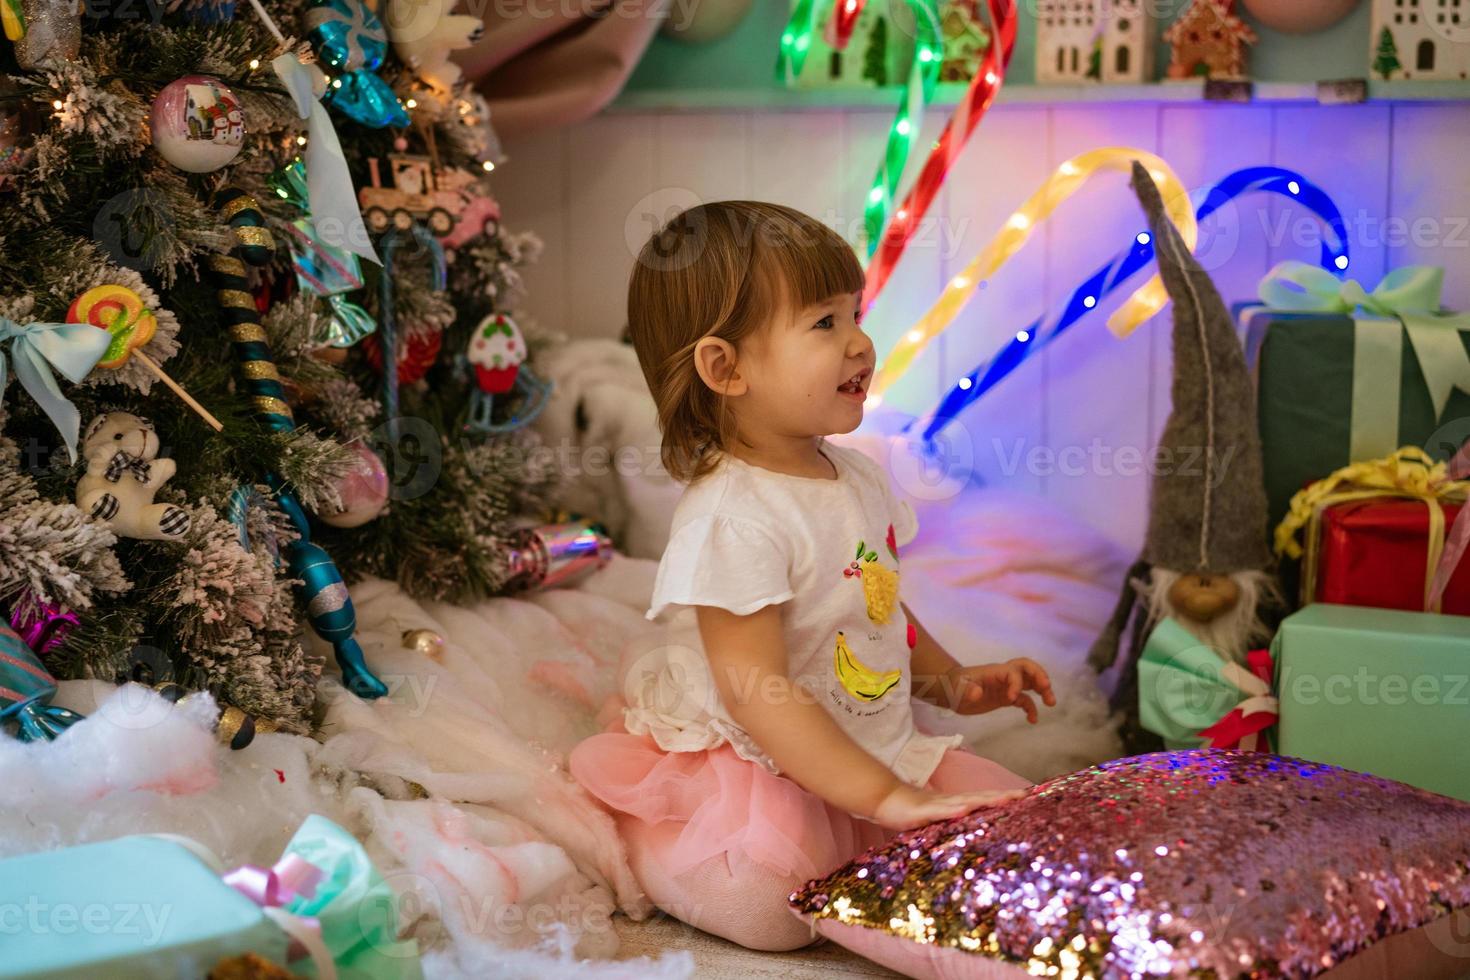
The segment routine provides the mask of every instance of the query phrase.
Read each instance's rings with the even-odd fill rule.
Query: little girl
[[[968,715],[1014,704],[1037,721],[1033,690],[1047,706],[1056,704],[1046,672],[1029,659],[963,668],[926,632],[899,598],[899,552],[918,532],[914,511],[890,491],[884,470],[857,451],[829,444],[823,437],[858,427],[875,363],[875,347],[859,325],[863,272],[852,249],[830,228],[792,208],[731,200],[692,208],[672,219],[643,248],[629,282],[629,331],[659,412],[664,467],[688,486],[674,512],[647,616],[652,620],[673,605],[695,622],[687,645],[671,643],[638,660],[620,727],[583,740],[568,759],[573,777],[613,811],[635,876],[655,906],[688,923],[754,949],[790,950],[813,942],[810,930],[786,906],[791,891],[902,830],[1017,798],[1031,782],[958,747],[963,737],[920,733],[913,722],[910,695]]]

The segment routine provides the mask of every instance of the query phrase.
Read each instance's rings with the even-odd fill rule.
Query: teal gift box
[[[1470,766],[1462,755],[1470,740],[1470,617],[1314,603],[1284,619],[1272,644],[1276,668],[1274,687],[1279,701],[1278,753],[1383,776],[1470,802]]]
[[[175,977],[201,979],[223,958],[253,952],[283,966],[287,963],[288,937],[252,900],[224,883],[218,874],[182,845],[159,837],[135,836],[0,860],[0,977],[130,980]]]
[[[1351,280],[1343,281],[1324,270],[1295,261],[1276,266],[1260,284],[1261,303],[1235,305],[1257,384],[1258,412],[1270,524],[1273,528],[1287,513],[1291,497],[1305,486],[1350,463],[1380,458],[1406,445],[1420,446],[1436,459],[1447,459],[1470,434],[1470,317],[1440,312],[1441,269],[1409,266],[1392,272],[1370,293]]]

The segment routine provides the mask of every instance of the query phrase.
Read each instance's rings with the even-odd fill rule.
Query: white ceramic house
[[[1152,80],[1151,5],[1141,0],[1037,0],[1036,75],[1038,83],[1080,82],[1091,79],[1105,82],[1138,83]]]
[[[1373,78],[1429,80],[1462,80],[1470,77],[1470,0],[1372,0],[1371,32],[1368,46],[1369,70]]]

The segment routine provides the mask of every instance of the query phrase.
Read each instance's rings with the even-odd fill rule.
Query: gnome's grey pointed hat
[[[1267,540],[1267,507],[1253,386],[1231,315],[1207,273],[1198,263],[1167,216],[1158,190],[1144,167],[1135,160],[1131,181],[1148,217],[1161,277],[1173,304],[1173,353],[1172,410],[1160,440],[1157,471],[1152,486],[1149,524],[1141,559],[1149,564],[1181,572],[1224,574],[1266,568],[1270,561]]]
[[[1113,663],[1138,602],[1134,579],[1145,579],[1153,566],[1184,573],[1224,574],[1266,568],[1270,560],[1266,538],[1267,508],[1253,387],[1230,315],[1208,274],[1201,268],[1166,215],[1157,187],[1143,166],[1135,161],[1131,181],[1149,220],[1161,277],[1173,304],[1173,353],[1172,410],[1160,440],[1157,472],[1151,490],[1150,518],[1142,553],[1127,573],[1117,607],[1090,650],[1088,661],[1099,672]]]

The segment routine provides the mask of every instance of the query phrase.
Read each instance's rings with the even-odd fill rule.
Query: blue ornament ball
[[[359,0],[313,0],[305,11],[304,22],[318,59],[339,71],[374,70],[381,65],[387,49],[387,33],[375,13]]]

